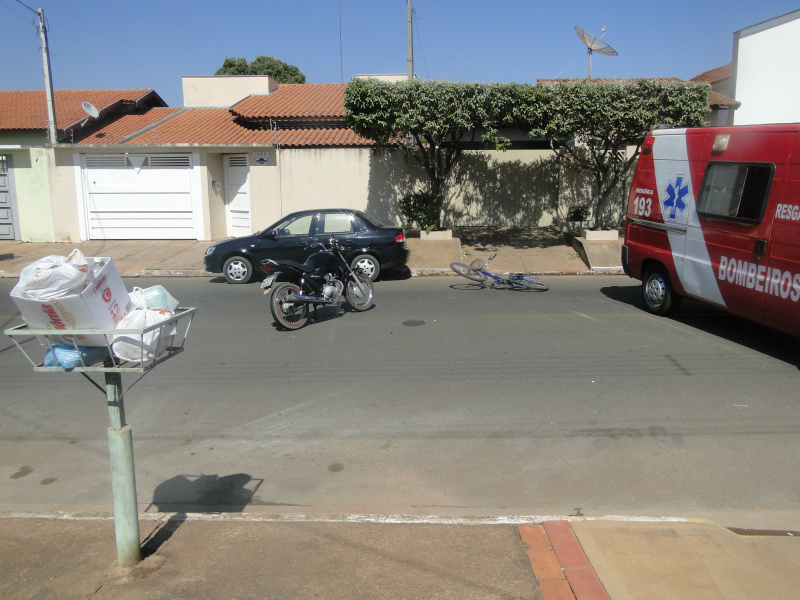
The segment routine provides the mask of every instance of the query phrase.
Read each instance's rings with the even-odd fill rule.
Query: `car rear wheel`
[[[351,268],[361,268],[364,274],[368,276],[373,281],[375,281],[381,269],[379,261],[374,256],[366,254],[363,254],[356,257],[351,263]]]
[[[664,268],[660,265],[655,265],[648,268],[642,282],[642,293],[644,302],[647,310],[653,314],[661,316],[665,316],[677,309],[681,299],[674,291],[669,276]]]
[[[249,282],[253,274],[253,267],[251,262],[246,258],[239,256],[235,256],[228,259],[223,266],[223,274],[225,278],[229,283],[238,284],[243,284]]]

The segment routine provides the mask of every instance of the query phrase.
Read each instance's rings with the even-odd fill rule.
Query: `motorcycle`
[[[319,249],[302,264],[294,261],[266,259],[261,261],[261,269],[267,275],[261,285],[265,295],[270,294],[270,309],[276,323],[285,329],[295,330],[305,326],[309,315],[309,307],[313,307],[315,320],[317,306],[341,305],[342,296],[353,311],[362,312],[368,310],[373,304],[374,288],[371,279],[358,268],[351,268],[342,253],[342,246],[335,238],[331,238],[328,249],[319,241],[311,246]],[[280,277],[281,282],[272,287]]]

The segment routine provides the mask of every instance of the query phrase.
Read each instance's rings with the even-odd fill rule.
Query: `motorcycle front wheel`
[[[290,302],[285,299],[288,295],[300,293],[300,288],[296,284],[288,282],[282,282],[275,286],[272,291],[270,297],[270,309],[276,323],[280,326],[288,330],[295,330],[304,326],[308,318],[308,304],[295,302]]]
[[[362,273],[355,275],[358,281],[358,283],[351,278],[348,278],[345,293],[346,300],[349,306],[354,310],[359,312],[367,310],[371,307],[373,303],[374,287],[371,279]]]

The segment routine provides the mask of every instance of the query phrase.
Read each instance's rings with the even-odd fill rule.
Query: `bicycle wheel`
[[[532,276],[511,276],[508,281],[511,285],[513,289],[537,291],[546,291],[549,289],[549,285]]]
[[[456,273],[472,281],[482,283],[486,281],[487,277],[483,272],[465,264],[452,262],[449,267]]]

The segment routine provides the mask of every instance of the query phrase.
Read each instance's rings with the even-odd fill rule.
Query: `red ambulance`
[[[800,123],[792,124],[657,130],[647,135],[635,173],[628,201],[622,257],[623,269],[628,276],[641,280],[644,303],[651,313],[665,315],[676,309],[682,297],[698,299],[770,327],[800,337]]]

